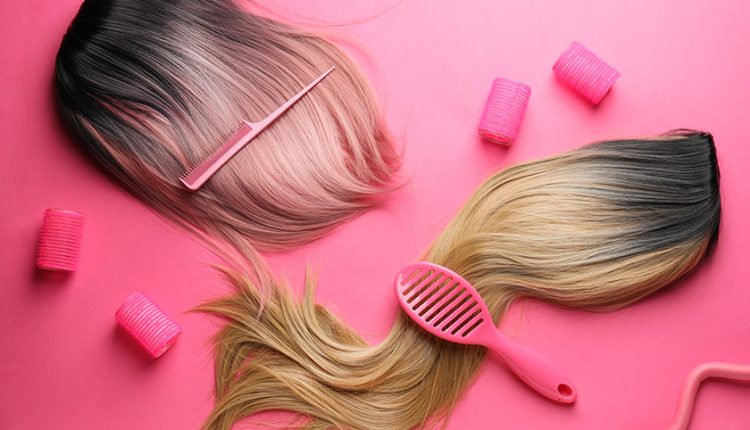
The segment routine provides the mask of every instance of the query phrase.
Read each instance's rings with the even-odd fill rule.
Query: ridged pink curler
[[[554,74],[563,82],[595,105],[599,104],[619,77],[620,73],[587,48],[577,42],[572,42],[570,46],[558,59],[553,67]]]
[[[181,328],[156,305],[141,292],[136,292],[127,298],[116,312],[115,317],[120,326],[133,338],[154,358],[159,357],[172,346],[181,332]]]
[[[502,144],[508,144],[516,138],[527,107],[528,100],[531,93],[530,87],[522,83],[503,78],[496,78],[493,82],[480,122],[478,130],[481,137],[492,142]]]
[[[396,276],[395,283],[396,294],[403,309],[417,324],[430,333],[445,340],[462,344],[481,345],[487,347],[503,360],[514,373],[528,385],[547,398],[565,404],[570,404],[576,401],[577,392],[573,384],[555,364],[541,354],[504,336],[495,326],[490,313],[482,298],[470,283],[452,270],[436,264],[425,262],[418,262],[403,268]]]
[[[84,220],[84,215],[76,211],[61,209],[47,209],[44,214],[42,225],[40,231],[36,264],[39,269],[70,272],[77,270],[80,251]]]
[[[675,420],[669,430],[687,430],[690,421],[697,393],[703,381],[710,378],[715,378],[733,381],[750,383],[750,365],[719,362],[708,362],[700,365],[692,370],[687,378],[683,388]]]

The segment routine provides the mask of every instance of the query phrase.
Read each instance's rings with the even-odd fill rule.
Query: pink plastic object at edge
[[[708,362],[700,365],[693,369],[689,375],[683,388],[679,405],[675,420],[669,430],[687,430],[691,418],[696,396],[702,382],[709,378],[716,378],[744,382],[750,382],[750,365],[746,365],[718,362]]]
[[[491,314],[480,296],[469,282],[453,271],[436,264],[425,262],[418,262],[403,268],[396,276],[395,283],[396,294],[403,309],[411,318],[423,328],[436,336],[452,342],[485,346],[497,354],[517,376],[538,392],[548,398],[561,403],[570,404],[576,400],[577,392],[570,379],[564,376],[561,370],[543,355],[506,337],[494,326]]]
[[[556,76],[567,85],[572,88],[595,105],[599,104],[615,82],[619,78],[620,73],[578,42],[572,42],[569,48],[561,55],[553,66],[553,70]]]
[[[478,129],[480,136],[489,141],[502,144],[508,144],[516,138],[527,107],[528,100],[531,93],[530,87],[522,83],[503,78],[496,78],[493,82]]]
[[[173,345],[181,331],[180,327],[173,321],[157,306],[140,291],[130,295],[115,313],[116,321],[154,358],[159,357]]]
[[[60,209],[47,209],[44,214],[42,225],[40,231],[36,264],[41,269],[71,272],[76,270],[80,253],[80,249],[84,220],[83,214],[75,211]]]
[[[266,128],[277,119],[334,70],[334,65],[285,102],[273,112],[258,122],[243,121],[233,135],[228,139],[206,159],[183,174],[180,180],[187,188],[193,191],[197,190],[207,181],[226,163],[243,148]]]

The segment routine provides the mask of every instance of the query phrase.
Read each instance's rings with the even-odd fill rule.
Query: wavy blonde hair
[[[246,254],[261,250],[288,249],[316,239],[377,202],[379,196],[393,188],[400,157],[383,122],[368,82],[353,62],[344,53],[322,37],[239,9],[231,0],[85,0],[65,35],[57,55],[55,79],[59,112],[79,143],[108,174],[150,206],[188,229],[229,242]],[[337,69],[239,153],[197,192],[189,192],[178,182],[181,174],[207,157],[244,120],[260,120],[331,66]]]
[[[448,266],[474,285],[487,303],[497,323],[514,300],[525,296],[567,307],[606,312],[626,306],[670,284],[693,270],[717,239],[720,215],[719,176],[713,138],[707,133],[680,131],[652,139],[621,140],[597,143],[554,157],[522,164],[498,173],[482,184],[421,259]],[[261,301],[257,287],[246,276],[226,271],[238,293],[202,306],[200,310],[225,317],[228,324],[216,336],[216,405],[205,425],[205,429],[229,429],[235,422],[256,412],[281,409],[310,417],[302,427],[313,429],[362,429],[405,430],[420,426],[433,427],[446,417],[475,374],[485,354],[484,348],[448,343],[426,333],[400,312],[388,337],[379,345],[370,345],[327,310],[314,303],[314,278],[307,279],[307,291],[302,301],[289,294],[284,284],[269,278],[271,296]]]

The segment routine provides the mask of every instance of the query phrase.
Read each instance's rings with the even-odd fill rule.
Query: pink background
[[[584,313],[533,302],[517,305],[502,325],[518,339],[549,355],[574,377],[581,395],[573,408],[556,406],[526,389],[503,367],[488,361],[450,421],[449,429],[523,428],[528,429],[665,429],[671,421],[683,379],[694,366],[710,359],[750,363],[750,270],[746,260],[750,252],[750,201],[746,188],[750,153],[748,142],[750,5],[747,1],[490,1],[478,2],[414,1],[363,2],[294,0],[270,7],[298,20],[350,23],[328,29],[360,43],[367,52],[364,65],[380,96],[391,127],[406,146],[405,174],[411,177],[410,185],[393,195],[385,205],[340,228],[312,246],[272,258],[273,266],[298,281],[307,261],[320,270],[319,299],[374,343],[388,331],[397,307],[390,286],[398,267],[416,258],[478,184],[492,172],[516,162],[553,154],[599,138],[653,134],[677,127],[702,128],[714,133],[719,151],[724,205],[721,240],[714,256],[691,278],[626,310],[605,314]],[[0,17],[0,123],[2,174],[0,184],[0,333],[0,429],[76,428],[141,429],[197,429],[212,406],[212,359],[208,344],[219,322],[186,310],[228,290],[208,264],[216,258],[105,178],[72,144],[55,117],[51,81],[57,44],[81,0],[5,2]],[[87,217],[80,270],[66,280],[35,272],[33,260],[42,211],[50,206],[81,210]],[[113,314],[118,305],[135,289],[146,292],[181,324],[185,333],[166,355],[153,363],[116,329]],[[475,130],[490,83],[496,75],[524,81],[533,88],[529,108],[517,142],[507,149],[478,141]],[[623,75],[598,109],[590,106],[554,80],[550,67],[572,39],[582,42],[619,69]],[[750,429],[750,386],[711,382],[704,385],[696,407],[692,429]]]

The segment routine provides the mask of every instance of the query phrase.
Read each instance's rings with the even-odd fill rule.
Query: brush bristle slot
[[[412,284],[403,291],[402,295],[406,297],[410,293],[428,277],[432,275],[434,272],[433,270],[429,270],[423,273],[415,278],[414,276],[419,270],[414,272],[409,276],[408,280],[413,280]],[[408,281],[406,280],[401,283],[405,285]]]
[[[483,323],[484,320],[485,319],[481,318],[477,321],[460,335],[461,337],[465,337],[469,335],[469,334]]]
[[[432,276],[428,278],[424,281],[419,286],[417,290],[412,296],[408,298],[407,303],[411,304],[414,300],[418,298],[434,285],[434,283],[440,281],[443,277],[443,273],[437,273]]]
[[[431,298],[436,294],[441,291],[444,286],[448,283],[452,281],[452,278],[443,278],[432,282],[429,290],[425,291],[421,298],[412,308],[415,312]]]
[[[465,295],[469,292],[464,288],[462,288],[449,300],[444,304],[441,307],[434,315],[439,316],[432,325],[435,327],[437,327],[449,317],[453,311],[470,299],[470,295]]]
[[[464,315],[477,305],[476,301],[471,300],[467,300],[460,308],[461,309],[457,308],[448,314],[453,316],[441,329],[442,331],[446,331],[452,326],[461,320]]]
[[[452,278],[448,278],[447,282],[438,290],[436,292],[433,296],[438,295],[435,299],[431,301],[418,313],[421,318],[426,313],[434,308],[438,304],[442,301],[450,294],[455,291],[460,284],[457,282],[453,282]],[[417,308],[415,306],[415,311]],[[429,322],[429,318],[427,321]]]
[[[437,328],[443,322],[447,320],[460,308],[465,304],[470,301],[471,297],[472,296],[468,295],[459,299],[461,300],[456,301],[454,305],[450,307],[450,309],[445,312],[433,325]],[[443,327],[442,331],[446,331],[444,330],[449,326],[447,325]]]
[[[454,335],[462,329],[473,319],[478,316],[481,312],[478,308],[469,316],[463,319],[451,332],[452,335]]]

